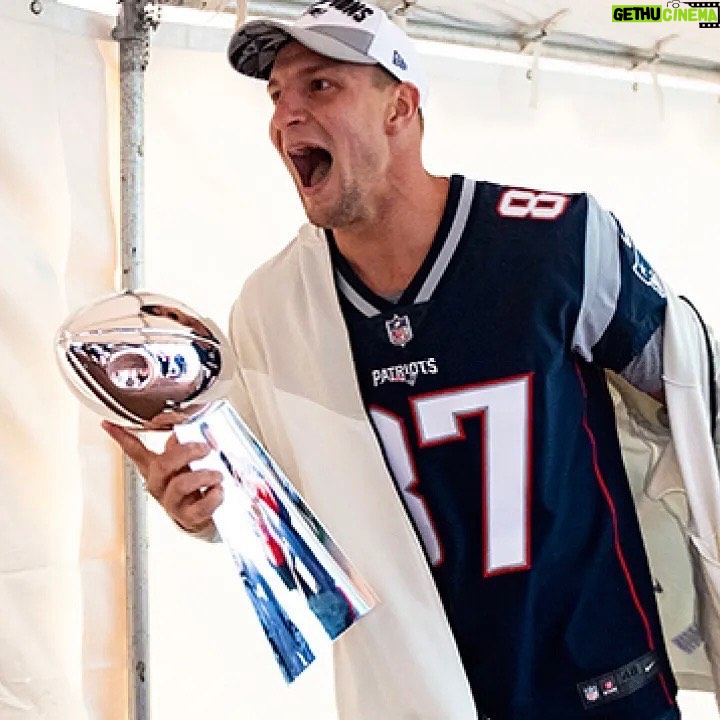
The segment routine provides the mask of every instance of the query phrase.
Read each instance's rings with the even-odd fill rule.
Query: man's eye
[[[273,104],[277,104],[278,101],[280,96],[280,92],[278,91],[272,91],[269,95],[270,99]]]
[[[310,81],[310,87],[311,91],[320,91],[330,88],[330,83],[326,79],[320,78],[315,78]]]

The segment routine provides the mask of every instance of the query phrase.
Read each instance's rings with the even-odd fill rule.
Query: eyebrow
[[[345,63],[328,58],[302,68],[295,74],[298,76],[307,76],[312,75],[317,72],[324,71],[330,69],[341,68]],[[271,76],[267,84],[267,90],[270,91],[279,84],[278,80]]]

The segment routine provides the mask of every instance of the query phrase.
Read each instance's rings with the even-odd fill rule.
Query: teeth
[[[292,158],[303,158],[308,156],[312,153],[315,148],[312,146],[306,146],[302,147],[288,151],[288,155]]]

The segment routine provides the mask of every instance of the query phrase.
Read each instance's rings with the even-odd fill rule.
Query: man
[[[426,83],[411,42],[380,10],[366,2],[316,2],[293,27],[261,21],[242,26],[230,43],[230,60],[238,72],[266,80],[273,111],[270,138],[291,174],[310,222],[289,247],[250,278],[232,314],[231,329],[240,367],[238,407],[378,593],[382,604],[335,645],[339,716],[344,720],[464,720],[475,717],[508,720],[676,720],[675,687],[659,625],[653,586],[620,454],[603,368],[617,371],[638,388],[661,398],[661,343],[667,291],[616,220],[589,196],[558,194],[429,175],[422,166],[421,149]],[[207,471],[189,472],[186,465],[207,453],[207,446],[170,441],[163,455],[155,456],[130,434],[108,426],[108,430],[137,463],[151,492],[182,527],[202,535],[211,529],[211,513],[222,500],[219,478]]]

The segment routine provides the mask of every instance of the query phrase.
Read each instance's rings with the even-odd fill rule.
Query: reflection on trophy
[[[219,533],[230,551],[238,572],[285,680],[290,683],[313,661],[319,650],[337,637],[375,605],[375,597],[300,495],[226,399],[235,369],[234,355],[225,337],[214,324],[173,299],[144,292],[126,291],[100,300],[70,316],[56,334],[56,350],[60,367],[72,390],[85,405],[114,422],[138,430],[173,430],[181,442],[205,442],[212,448],[207,457],[193,464],[193,468],[206,467],[223,473],[224,500],[212,516]]]
[[[60,365],[73,390],[87,406],[119,424],[136,429],[171,429],[178,421],[189,419],[223,396],[234,371],[232,352],[224,336],[209,320],[200,318],[190,309],[171,299],[156,295],[128,291],[107,297],[71,315],[57,333],[56,346]]]

